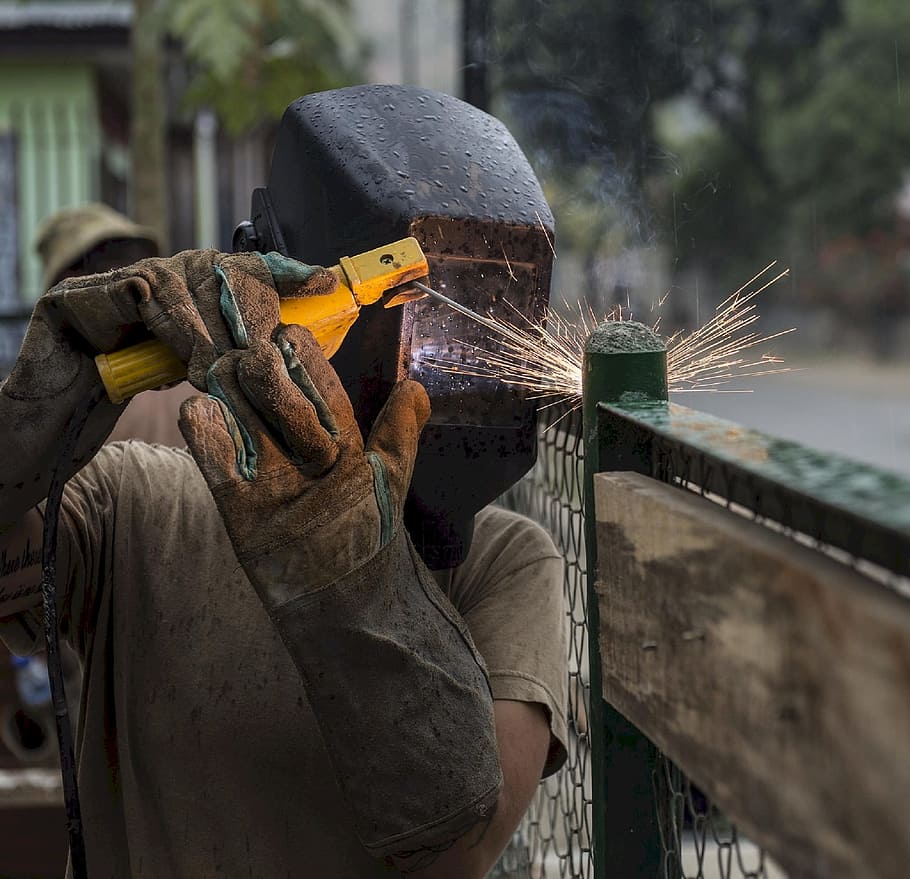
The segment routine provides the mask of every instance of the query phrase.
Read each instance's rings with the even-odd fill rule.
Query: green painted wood
[[[643,468],[650,463],[649,455],[622,436],[622,425],[614,421],[602,422],[600,406],[606,403],[647,402],[658,407],[667,403],[666,349],[663,340],[644,325],[633,322],[608,322],[597,327],[587,341],[583,369],[583,427],[585,446],[585,527],[591,696],[594,850],[594,874],[597,879],[639,879],[658,875],[661,858],[661,845],[651,781],[656,752],[652,744],[631,724],[603,700],[601,661],[599,604],[595,588],[597,567],[593,475],[603,470]]]
[[[601,403],[601,418],[612,426],[608,429],[625,436],[627,442],[644,450],[651,458],[646,474],[655,475],[661,467],[673,466],[676,475],[759,514],[902,575],[910,575],[910,479],[834,454],[825,453],[791,441],[779,439],[675,404],[666,405],[626,400]]]

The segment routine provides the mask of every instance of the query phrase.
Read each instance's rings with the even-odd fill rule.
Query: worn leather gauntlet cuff
[[[503,780],[498,758],[490,687],[485,668],[461,617],[437,586],[416,553],[403,527],[399,527],[389,544],[361,568],[320,589],[273,609],[272,617],[300,673],[338,780],[351,809],[356,830],[364,846],[375,856],[442,850],[470,827],[491,816]]]

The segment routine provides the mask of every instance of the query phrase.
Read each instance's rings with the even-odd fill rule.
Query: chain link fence
[[[660,879],[773,879],[784,879],[785,874],[764,851],[743,837],[737,829],[709,799],[663,754],[659,753],[653,780],[662,856]]]
[[[567,762],[560,771],[543,782],[521,829],[491,876],[505,879],[593,877],[592,840],[591,730],[589,724],[589,699],[585,540],[584,542],[582,412],[555,408],[543,409],[539,426],[538,459],[534,469],[501,499],[502,504],[537,521],[547,529],[563,557],[569,652],[567,659],[569,687]]]
[[[769,439],[773,459],[762,464],[725,458],[722,443],[715,446],[696,435],[718,427],[708,416],[676,407],[686,424],[670,432],[655,428],[656,422],[619,412],[624,422],[621,442],[635,448],[643,474],[719,505],[732,516],[742,516],[865,576],[871,584],[910,598],[910,580],[906,573],[910,549],[905,522],[906,484],[891,475],[804,448]],[[552,408],[541,412],[537,465],[499,502],[541,523],[563,554],[569,652],[567,658],[570,685],[568,761],[562,770],[542,784],[524,822],[491,875],[491,879],[528,879],[609,876],[639,879],[639,874],[613,865],[593,865],[595,797],[610,787],[610,778],[592,779],[592,748],[609,739],[608,729],[592,729],[588,662],[587,595],[584,508],[584,448],[581,411]],[[657,831],[653,847],[660,849],[659,879],[787,879],[787,874],[766,851],[753,843],[669,757],[655,749],[651,775],[651,795]],[[611,792],[606,803],[623,803],[623,791]],[[748,800],[748,790],[732,792],[744,805]]]
[[[522,825],[487,879],[593,879],[593,799],[591,737],[599,733],[589,726],[590,707],[584,514],[584,463],[581,409],[551,407],[541,411],[538,438],[538,460],[533,470],[504,496],[499,503],[540,523],[549,533],[564,557],[564,584],[568,633],[569,715],[568,761],[561,771],[543,782]],[[743,837],[712,802],[665,756],[659,753],[653,775],[654,805],[660,826],[662,879],[785,879],[783,872],[758,848]]]

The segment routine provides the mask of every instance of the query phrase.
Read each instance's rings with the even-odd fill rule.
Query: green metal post
[[[594,848],[594,879],[652,879],[660,874],[661,848],[652,784],[652,771],[656,754],[654,746],[614,708],[603,701],[599,636],[600,624],[598,603],[594,585],[597,568],[593,477],[596,472],[620,469],[647,472],[646,450],[622,442],[622,437],[602,429],[597,408],[599,402],[667,401],[666,347],[662,339],[648,327],[635,322],[608,322],[597,327],[587,341],[583,369],[583,401],[585,453],[585,528],[591,694]]]

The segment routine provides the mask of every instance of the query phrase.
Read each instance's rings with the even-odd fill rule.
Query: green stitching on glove
[[[245,427],[236,417],[231,408],[226,394],[214,374],[211,368],[207,375],[207,384],[210,398],[216,401],[220,406],[226,427],[234,444],[237,466],[240,473],[246,481],[251,481],[255,478],[257,471],[257,453],[251,436]]]
[[[266,254],[260,254],[273,276],[274,284],[280,296],[285,295],[290,295],[306,282],[311,276],[322,269],[318,266],[311,266],[273,251]]]
[[[295,466],[300,466],[305,463],[299,456],[291,451],[293,444],[289,441],[284,422],[270,410],[257,412],[272,429],[276,436],[282,438],[284,445],[283,452]],[[251,389],[249,385],[244,379],[242,373],[238,373],[237,380],[249,400],[256,399],[256,391]]]
[[[386,547],[392,538],[393,522],[393,507],[386,469],[381,457],[376,452],[367,452],[366,456],[373,470],[374,491],[380,515],[380,548]]]
[[[293,381],[314,406],[321,426],[329,433],[332,438],[338,438],[339,430],[333,413],[313,383],[293,348],[286,340],[282,339],[278,346],[284,359],[287,371]]]
[[[221,290],[219,303],[221,312],[228,324],[237,347],[249,348],[249,336],[237,303],[228,281],[227,277],[220,265],[214,265],[213,269],[221,284]]]

